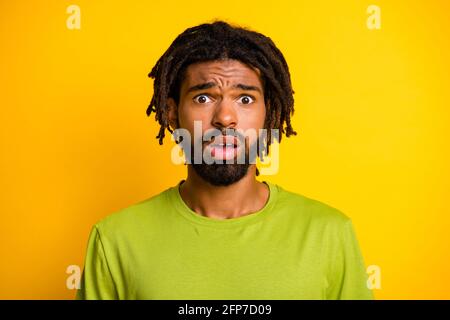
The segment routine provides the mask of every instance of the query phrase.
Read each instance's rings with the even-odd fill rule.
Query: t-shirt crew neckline
[[[273,205],[276,201],[278,194],[278,186],[269,182],[263,181],[269,188],[269,197],[264,206],[260,210],[240,217],[227,219],[219,219],[207,217],[197,213],[187,206],[180,194],[179,189],[180,185],[185,181],[181,180],[177,185],[169,190],[169,200],[174,205],[177,212],[190,221],[198,224],[218,228],[229,228],[246,226],[257,222],[263,219],[272,212]]]

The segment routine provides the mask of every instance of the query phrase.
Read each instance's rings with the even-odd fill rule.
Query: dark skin
[[[266,109],[262,82],[258,71],[236,60],[221,60],[223,61],[203,62],[189,65],[186,71],[186,75],[181,85],[179,102],[178,107],[171,97],[168,102],[170,110],[169,115],[169,123],[172,128],[180,127],[187,129],[194,138],[194,120],[202,120],[202,132],[211,129],[233,128],[245,130],[250,129],[258,130],[264,128]],[[216,219],[227,219],[241,217],[258,211],[264,207],[269,197],[269,191],[267,185],[256,180],[256,164],[251,164],[247,173],[242,179],[228,186],[215,186],[202,179],[189,164],[187,180],[180,186],[180,195],[189,208],[201,215]],[[208,89],[189,89],[200,84],[210,83]],[[251,139],[248,144],[255,143]],[[210,142],[206,142],[204,147]]]

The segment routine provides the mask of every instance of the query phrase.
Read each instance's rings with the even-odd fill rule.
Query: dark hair
[[[188,28],[176,38],[167,50],[160,58],[152,69],[148,76],[154,79],[154,93],[146,113],[149,117],[152,112],[156,113],[155,118],[161,125],[159,133],[156,137],[162,145],[166,128],[170,133],[174,133],[169,126],[167,99],[171,96],[178,105],[181,85],[185,75],[186,68],[192,63],[228,59],[237,60],[254,68],[259,69],[264,88],[264,96],[266,107],[265,129],[268,129],[266,150],[268,154],[271,140],[270,129],[278,129],[280,133],[278,138],[280,142],[283,133],[288,137],[296,134],[291,125],[291,116],[294,112],[294,92],[292,88],[288,66],[283,55],[270,38],[258,33],[241,27],[233,26],[223,21],[215,21]]]

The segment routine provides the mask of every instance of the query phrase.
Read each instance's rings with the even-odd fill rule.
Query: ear
[[[169,108],[168,116],[169,124],[172,129],[176,129],[179,127],[178,122],[178,108],[173,98],[169,97],[167,101],[167,105]]]

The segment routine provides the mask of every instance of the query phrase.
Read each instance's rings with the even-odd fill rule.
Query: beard
[[[255,163],[254,159],[250,159],[250,154],[247,148],[244,147],[245,151],[245,159],[244,163],[236,163],[237,158],[234,159],[234,163],[226,163],[224,160],[223,163],[218,163],[206,164],[202,156],[202,163],[195,163],[193,153],[191,153],[190,158],[190,164],[198,175],[205,181],[215,186],[228,186],[237,182],[243,178],[247,173],[251,163]],[[252,150],[257,150],[258,140],[250,147],[254,149]],[[194,146],[192,145],[190,150],[194,150]]]
[[[228,186],[240,180],[247,174],[250,164],[246,163],[242,164],[225,164],[227,163],[220,164],[216,163],[210,164],[203,163],[201,164],[192,164],[195,171],[202,179],[211,184],[215,186]]]

